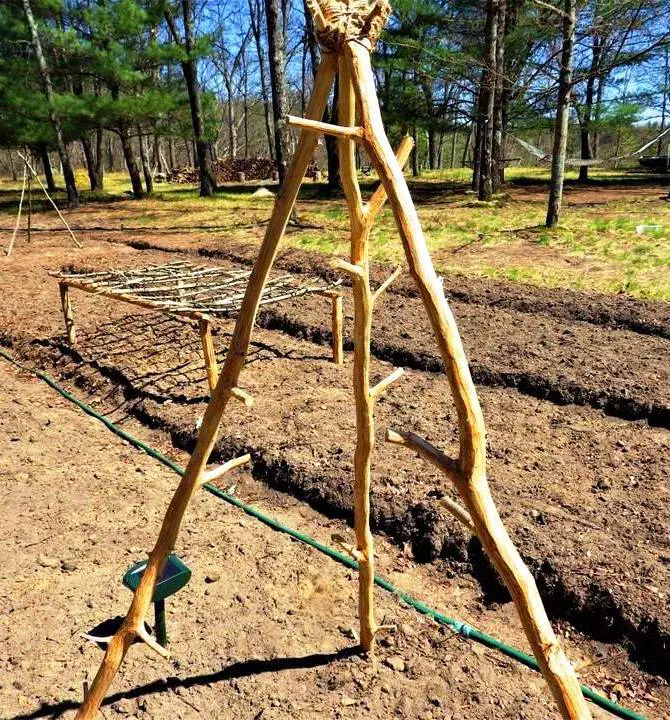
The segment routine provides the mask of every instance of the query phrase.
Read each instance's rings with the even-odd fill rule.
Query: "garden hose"
[[[540,672],[540,668],[534,657],[487,634],[461,621],[449,617],[430,607],[409,595],[384,578],[375,574],[374,581],[376,585],[396,595],[400,600],[420,613],[449,628],[460,636],[471,639],[489,648],[493,649],[533,670]],[[38,377],[68,400],[88,414],[103,423],[108,429],[162,463],[181,476],[185,473],[184,468],[160,452],[116,425],[107,418],[77,398],[60,385],[46,373],[26,367],[17,361],[8,353],[0,347],[0,355],[20,368]],[[358,563],[349,556],[321,543],[307,535],[287,526],[212,484],[207,482],[202,487],[213,495],[238,508],[274,530],[284,533],[332,558],[351,569],[358,570]],[[582,695],[595,704],[616,716],[628,720],[647,720],[645,716],[639,714],[599,694],[587,686],[581,685]]]

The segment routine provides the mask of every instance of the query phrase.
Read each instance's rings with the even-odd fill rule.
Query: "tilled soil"
[[[670,556],[667,473],[669,440],[666,430],[610,417],[588,407],[561,406],[504,388],[479,388],[488,425],[491,486],[504,521],[535,574],[552,615],[569,620],[592,637],[626,643],[643,667],[667,674],[670,621],[667,605],[667,575]],[[207,391],[197,335],[188,325],[86,295],[73,295],[81,340],[76,352],[60,343],[57,289],[54,280],[42,281],[44,271],[59,253],[13,262],[13,282],[4,289],[7,336],[36,361],[78,384],[106,410],[119,407],[151,426],[167,430],[176,446],[189,450],[196,436],[195,424],[204,409]],[[253,451],[253,476],[278,489],[290,492],[332,516],[350,518],[351,461],[354,436],[349,364],[340,369],[328,362],[328,349],[273,330],[259,329],[242,384],[257,398],[253,412],[230,406],[216,453],[224,459],[241,450]],[[445,560],[450,574],[472,573],[481,583],[488,601],[505,599],[503,592],[477,546],[439,508],[436,500],[446,489],[444,480],[407,452],[383,444],[383,433],[388,426],[412,429],[455,453],[455,418],[445,378],[408,361],[403,363],[420,369],[409,372],[378,405],[379,443],[375,466],[374,525],[418,560]],[[540,352],[537,375],[555,381],[571,352],[575,378],[583,379],[577,364],[586,367],[594,389],[607,377],[623,391],[648,383],[646,393],[661,390],[665,369],[660,358],[661,339],[567,323],[583,332],[573,349],[559,345]],[[380,304],[376,351],[381,359],[392,342],[406,341],[407,352],[423,353],[430,368],[430,341],[419,329],[415,301],[407,295],[392,298],[404,304],[391,315]],[[507,321],[508,353],[495,353],[471,314],[472,329],[464,336],[471,358],[479,352],[495,366],[503,356],[519,354],[498,372],[534,367],[529,359],[537,348],[537,335],[525,334],[525,325]],[[164,262],[165,255],[102,244],[75,254],[80,265],[116,266]],[[312,329],[327,316],[327,305],[303,301],[276,310]],[[637,365],[622,353],[630,339],[652,343],[649,357]],[[597,363],[598,351],[588,352],[590,339],[604,349],[615,343],[621,369]],[[550,338],[556,329],[553,317],[524,314]],[[393,368],[379,358],[374,369],[379,379]],[[222,352],[229,326],[223,325],[215,341]],[[30,338],[42,338],[28,347]]]
[[[475,383],[482,385],[512,387],[524,393],[560,404],[574,403],[602,409],[608,414],[632,420],[642,419],[661,427],[670,428],[670,367],[667,341],[670,337],[670,305],[662,303],[645,302],[617,296],[583,296],[570,291],[553,291],[553,301],[548,303],[549,290],[520,285],[513,286],[469,278],[444,277],[444,285],[466,346]],[[442,372],[442,366],[423,307],[410,278],[400,278],[376,308],[373,352],[381,359],[422,370]],[[330,332],[324,321],[322,302],[312,296],[261,311],[259,324],[317,341],[330,342]],[[277,260],[277,267],[299,274],[318,273],[332,279],[344,279],[329,270],[330,259],[297,251],[288,251]],[[245,247],[210,251],[199,249],[199,255],[246,263],[253,259]],[[392,270],[378,264],[372,271],[373,284],[380,284]],[[154,245],[145,241],[131,245],[148,249]]]
[[[666,592],[670,545],[665,529],[670,526],[667,431],[605,417],[589,409],[560,407],[505,390],[479,389],[489,433],[489,471],[494,494],[505,523],[536,575],[551,612],[572,622],[595,637],[630,642],[644,663],[662,673],[667,668],[670,626]],[[241,452],[253,452],[255,476],[277,489],[290,492],[325,513],[350,520],[354,417],[350,396],[350,366],[338,367],[328,361],[328,349],[309,345],[278,333],[258,330],[242,384],[257,399],[252,412],[230,405],[216,450],[219,460]],[[377,409],[378,444],[374,472],[373,515],[375,528],[409,549],[418,561],[441,559],[451,560],[453,572],[471,571],[479,578],[492,601],[507,599],[477,545],[464,535],[459,526],[440,510],[437,500],[446,491],[444,478],[406,452],[387,446],[382,439],[387,427],[410,428],[454,454],[457,448],[456,421],[445,377],[410,371],[380,402]],[[191,451],[197,434],[196,421],[202,415],[207,392],[196,333],[187,324],[166,322],[147,332],[152,317],[141,315],[119,324],[107,350],[85,335],[75,354],[63,345],[40,346],[35,359],[51,357],[57,374],[71,378],[112,406],[132,398],[127,410],[150,426],[168,431],[177,447]],[[376,379],[390,373],[393,366],[378,361],[373,367]],[[221,332],[216,339],[219,348],[227,342]]]
[[[452,305],[467,351],[474,380],[478,385],[512,387],[525,394],[557,403],[587,405],[625,419],[643,419],[656,426],[670,428],[670,369],[667,338],[661,333],[640,333],[630,329],[605,327],[596,322],[560,319],[551,314],[514,309],[491,301],[485,305],[471,301],[452,300]],[[442,372],[442,362],[436,350],[433,334],[421,302],[406,279],[401,288],[394,287],[376,306],[372,352],[379,358],[400,365],[433,372]],[[323,300],[313,295],[261,309],[258,325],[329,344],[331,333],[325,319]],[[307,262],[303,252],[289,262],[278,262],[282,268],[303,275],[317,271],[312,259]],[[374,280],[377,285],[390,273],[390,268],[375,267]],[[349,320],[354,308],[346,285],[342,289],[348,304]],[[659,316],[668,308],[662,303],[647,303],[649,307],[657,307]],[[353,349],[352,338],[348,334],[347,347]]]
[[[470,362],[475,384],[516,388],[522,393],[564,405],[571,403],[602,409],[608,414],[627,419],[643,419],[654,425],[670,429],[670,364],[668,360],[668,341],[661,337],[599,327],[583,322],[562,320],[542,314],[532,315],[511,310],[478,306],[455,301],[452,305]],[[399,365],[441,373],[443,368],[428,319],[418,298],[389,295],[376,305],[373,350],[377,357]],[[315,340],[330,341],[330,333],[323,323],[323,309],[316,298],[310,297],[284,303],[285,309],[269,308],[262,311],[259,323],[265,327],[282,330]],[[348,347],[353,348],[352,338],[348,337]],[[352,301],[346,306],[352,312]]]
[[[446,274],[444,278],[445,295],[451,301],[495,308],[504,308],[527,314],[542,314],[570,321],[578,320],[596,325],[670,338],[670,303],[636,299],[625,295],[584,293],[566,289],[543,288],[525,284]],[[139,249],[160,250],[170,252],[189,252],[205,257],[252,265],[257,254],[258,244],[231,242],[227,233],[225,238],[207,236],[195,238],[185,233],[164,236],[141,233],[134,237],[122,238],[102,232],[94,234],[95,239],[105,238],[110,241]],[[292,248],[280,250],[275,267],[297,273],[307,272],[342,279],[330,268],[332,256]],[[390,289],[389,293],[417,297],[416,288],[409,277],[401,277]],[[371,281],[379,283],[389,274],[389,268],[376,262],[371,268]],[[287,232],[299,232],[289,225]]]
[[[131,648],[103,708],[103,716],[153,720],[208,718],[251,720],[334,718],[470,719],[477,720],[557,718],[557,713],[541,677],[506,658],[435,625],[383,591],[375,593],[379,619],[396,627],[381,638],[375,662],[356,654],[356,579],[354,573],[311,549],[271,530],[204,492],[190,506],[176,549],[194,572],[189,585],[167,601],[167,622],[172,658],[167,663],[138,644]],[[72,716],[82,697],[82,683],[96,671],[102,652],[78,635],[127,610],[130,594],[119,581],[125,569],[151,547],[177,477],[155,461],[127,444],[38,381],[1,362],[0,439],[11,451],[0,455],[0,480],[4,501],[3,546],[5,551],[0,579],[0,716],[17,720]],[[379,538],[379,571],[405,591],[518,647],[527,648],[520,625],[511,606],[483,607],[476,584],[466,577],[447,579],[438,566],[417,565]],[[642,675],[622,649],[588,641],[566,627],[558,630],[583,682],[649,717],[670,718],[670,694],[666,683]],[[239,497],[327,544],[334,532],[346,532],[341,523],[324,519],[293,498],[272,492],[239,470],[234,477]],[[161,436],[127,420],[123,428],[182,460]],[[594,708],[595,719],[607,716]]]

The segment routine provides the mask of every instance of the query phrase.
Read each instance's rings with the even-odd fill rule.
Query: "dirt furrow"
[[[509,310],[528,315],[542,314],[561,320],[585,322],[596,326],[623,330],[670,339],[670,303],[642,300],[623,295],[584,293],[561,288],[544,288],[518,283],[506,283],[499,280],[446,274],[444,278],[445,294],[449,300],[471,305]],[[226,261],[251,266],[256,259],[259,247],[255,244],[236,244],[229,237],[225,240],[199,237],[191,240],[181,237],[170,242],[164,238],[160,242],[133,239],[125,241],[113,236],[107,240],[141,250],[197,254],[202,257]],[[275,267],[285,271],[301,274],[317,274],[327,278],[335,278],[337,274],[331,268],[332,256],[292,248],[280,250]],[[397,281],[390,290],[391,294],[417,298],[416,286],[408,276]],[[393,269],[381,263],[372,263],[370,280],[379,284]]]
[[[473,378],[478,385],[513,388],[525,394],[562,405],[571,403],[590,406],[611,415],[629,420],[646,420],[652,425],[670,428],[670,365],[667,361],[670,344],[661,338],[640,336],[632,332],[598,329],[584,323],[566,324],[545,316],[520,316],[514,312],[473,307],[454,302],[453,307],[470,361]],[[392,363],[430,372],[442,372],[443,366],[421,303],[418,299],[387,297],[375,310],[372,350],[378,358]],[[323,303],[315,298],[302,298],[297,301],[284,303],[281,308],[264,308],[257,319],[260,326],[285,332],[317,342],[330,343],[331,333],[325,321]],[[348,331],[346,347],[353,348],[351,335]]]
[[[584,322],[568,322],[543,314],[526,314],[507,309],[476,306],[456,301],[452,304],[467,351],[474,380],[478,385],[513,388],[525,394],[562,405],[570,404],[585,405],[626,420],[644,420],[655,426],[670,428],[670,364],[667,360],[670,348],[668,341],[660,337],[598,327]],[[379,359],[420,370],[442,372],[442,366],[421,301],[417,297],[386,295],[375,308],[373,343],[373,352]],[[257,322],[261,327],[278,330],[319,343],[330,343],[329,312],[323,298],[306,296],[262,309]],[[352,348],[351,300],[347,289],[343,288],[347,305],[347,347]],[[75,267],[79,272],[91,268]]]
[[[551,612],[596,638],[628,643],[644,666],[662,674],[668,671],[670,623],[664,586],[670,559],[668,487],[668,435],[663,431],[604,417],[590,409],[563,408],[508,391],[484,389],[481,394],[489,431],[490,476],[494,495],[506,524],[536,576]],[[231,405],[213,461],[244,451],[253,452],[255,476],[274,488],[291,493],[326,514],[350,519],[353,415],[349,391],[350,367],[339,368],[328,362],[328,350],[260,329],[242,383],[257,399],[252,413]],[[375,527],[420,560],[446,560],[448,573],[473,572],[491,601],[505,598],[481,552],[440,509],[437,500],[446,491],[443,478],[405,452],[382,443],[385,427],[403,427],[424,434],[449,452],[456,449],[455,416],[444,377],[411,371],[378,406],[378,438],[373,501]],[[141,316],[119,329],[107,352],[96,344],[109,333],[96,331],[81,338],[81,358],[95,357],[97,365],[76,361],[64,347],[35,348],[36,357],[48,357],[58,374],[75,381],[109,405],[127,402],[127,409],[146,424],[168,432],[176,446],[190,451],[196,436],[196,422],[204,409],[205,377],[193,331],[179,322],[156,333],[167,341],[157,347],[153,333],[142,339],[150,322]],[[391,371],[387,363],[377,362],[374,370],[380,377]],[[187,376],[174,382],[168,378],[185,372]],[[225,345],[225,337],[219,336],[217,346]]]

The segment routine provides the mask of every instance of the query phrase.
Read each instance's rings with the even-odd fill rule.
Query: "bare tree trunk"
[[[176,150],[174,137],[170,136],[167,143],[168,148],[167,166],[166,171],[168,172],[172,170],[176,167]]]
[[[114,145],[112,133],[108,134],[106,151],[107,157],[107,167],[108,171],[113,172],[115,168]]]
[[[254,39],[258,58],[259,68],[260,84],[263,103],[264,118],[270,158],[274,160],[274,145],[269,96],[265,60],[262,43],[261,20],[261,11],[260,0],[249,0],[250,20],[252,32]]]
[[[228,122],[229,150],[229,156],[233,158],[237,157],[237,129],[235,111],[232,88],[232,82],[228,86],[227,120]]]
[[[216,189],[216,184],[212,171],[205,131],[200,89],[198,84],[196,59],[194,49],[193,8],[191,0],[181,0],[184,28],[184,38],[182,42],[171,14],[168,9],[165,13],[165,17],[174,41],[184,49],[186,56],[181,65],[189,99],[189,103],[194,134],[195,151],[200,177],[200,196],[205,197],[213,195]]]
[[[505,48],[507,0],[499,0],[498,9],[496,50],[495,61],[495,73],[493,119],[491,183],[493,193],[497,193],[504,178],[504,169],[505,165],[503,132],[504,110],[503,104],[504,100],[505,56]]]
[[[40,143],[38,146],[38,151],[43,167],[47,188],[50,193],[56,192],[56,187],[50,158],[48,149],[45,143]]]
[[[95,164],[95,170],[97,181],[97,190],[102,191],[104,188],[104,149],[103,145],[104,141],[104,130],[101,128],[97,128],[95,132],[96,143]]]
[[[131,182],[133,196],[138,199],[144,197],[144,192],[139,172],[133,151],[130,137],[128,129],[124,122],[120,122],[118,132],[124,157]]]
[[[439,158],[438,135],[437,128],[431,125],[427,130],[428,148],[428,165],[430,170],[438,170]]]
[[[153,151],[154,163],[158,172],[165,175],[168,171],[166,164],[164,155],[162,138],[155,134],[154,135]]]
[[[244,138],[244,157],[249,158],[249,123],[248,82],[248,71],[246,55],[246,50],[242,58],[243,82],[243,116]]]
[[[468,141],[464,155],[464,159],[463,166],[465,166],[465,160],[471,136],[474,132],[473,158],[472,169],[473,169],[471,185],[472,190],[478,192],[480,185],[482,155],[481,157],[483,140],[482,133],[483,125],[481,118],[484,113],[485,101],[483,93],[485,70],[482,70],[480,80],[478,92],[476,100],[474,119],[468,137]]]
[[[288,103],[285,73],[286,56],[285,51],[285,35],[283,31],[285,20],[278,0],[265,0],[267,30],[270,65],[270,78],[272,93],[272,102],[274,121],[274,138],[275,154],[280,186],[283,182],[286,175],[289,152],[289,134],[286,119],[288,112]]]
[[[315,79],[319,63],[319,48],[314,25],[313,19],[305,0],[303,0],[303,7],[305,19],[305,35],[306,45],[310,58],[312,79],[314,77]]]
[[[68,204],[72,209],[78,206],[79,200],[74,173],[70,161],[68,151],[63,138],[60,120],[55,108],[51,79],[40,41],[39,36],[29,0],[22,0],[23,7],[31,33],[33,47],[36,55],[43,86],[49,109],[49,115],[56,139],[57,147],[62,167],[68,200]]]
[[[336,138],[330,135],[326,135],[324,140],[327,157],[328,187],[329,194],[339,194],[342,190],[339,156]],[[312,16],[306,4],[303,0],[306,28],[306,38],[310,59],[313,79],[315,78],[319,62],[319,50]],[[331,105],[324,109],[323,122],[338,123],[338,114],[339,80],[336,75],[333,91],[333,99]]]
[[[595,86],[600,66],[600,61],[602,50],[601,38],[594,32],[592,47],[592,58],[589,73],[587,80],[584,109],[580,130],[581,155],[581,159],[586,160],[593,159],[594,155],[591,140],[591,122],[593,115],[593,111],[595,95]],[[581,165],[579,171],[579,178],[580,182],[588,182],[589,165]],[[597,9],[598,5],[596,2],[594,13],[594,24],[597,19]]]
[[[170,136],[168,140],[168,158],[170,166],[170,170],[176,169],[176,161],[175,142],[174,137]]]
[[[420,173],[419,151],[418,142],[418,129],[416,123],[412,128],[413,149],[411,155],[412,177],[419,177]]]
[[[129,129],[125,119],[121,118],[117,124],[117,133],[119,137],[126,165],[131,183],[132,191],[133,196],[138,199],[144,196],[144,192],[140,176],[132,146]],[[113,100],[118,101],[120,93],[119,87],[113,83],[110,87],[110,92]]]
[[[470,123],[467,130],[462,157],[461,163],[461,167],[465,168],[467,163],[467,159],[469,151],[472,138],[473,128],[473,123]]]
[[[492,158],[494,123],[495,83],[496,85],[497,25],[499,0],[487,0],[487,18],[485,32],[485,67],[482,78],[482,91],[483,100],[480,107],[482,111],[479,117],[480,128],[479,133],[481,149],[479,153],[480,163],[478,196],[480,201],[487,201],[491,199],[493,190],[492,179],[493,170],[492,165]]]
[[[153,180],[149,157],[147,140],[146,136],[143,132],[142,128],[138,125],[137,129],[138,133],[138,139],[140,150],[140,154],[142,169],[145,182],[146,192],[149,196],[153,191]]]
[[[13,157],[11,149],[8,149],[8,154],[10,170],[11,175],[13,183],[14,182],[16,182],[18,178],[17,177],[15,166],[13,161]]]
[[[605,77],[601,76],[598,81],[598,87],[596,95],[596,100],[594,113],[595,127],[593,131],[592,143],[593,155],[594,158],[598,158],[600,145],[600,122],[602,110],[602,105],[605,83]]]
[[[85,132],[81,139],[81,143],[86,164],[90,188],[93,191],[99,190],[99,186],[96,169],[96,164],[90,139]]]
[[[662,109],[660,133],[664,132],[666,118],[668,94],[670,82],[670,50],[666,47],[664,51],[664,77],[663,90]],[[657,148],[657,155],[660,156],[662,154],[663,138],[659,136]],[[618,150],[616,154],[618,156]]]
[[[554,227],[559,223],[561,209],[569,124],[571,86],[572,82],[572,70],[576,16],[576,0],[564,0],[563,35],[557,109],[554,133],[551,180],[546,221],[546,226],[550,228]]]

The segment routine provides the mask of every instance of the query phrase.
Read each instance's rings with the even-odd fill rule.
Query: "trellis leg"
[[[12,251],[15,240],[17,234],[19,229],[23,203],[26,187],[26,174],[27,170],[24,165],[23,178],[23,182],[17,215],[16,223],[10,242],[6,251],[6,255],[9,257]]]
[[[110,642],[94,680],[76,716],[77,720],[89,720],[95,716],[132,642],[138,635],[159,653],[163,650],[157,642],[145,633],[143,622],[152,599],[157,580],[162,572],[168,555],[174,547],[185,512],[193,495],[201,485],[206,464],[216,441],[220,421],[230,396],[234,394],[245,360],[262,293],[306,169],[316,146],[316,137],[312,134],[304,132],[300,138],[287,175],[276,199],[274,209],[245,293],[221,375],[204,415],[197,442],[184,474],[165,514],[159,535],[123,623]],[[323,53],[307,112],[310,119],[322,118],[334,77],[337,59],[329,53]]]
[[[342,183],[348,207],[351,230],[351,265],[340,265],[351,273],[354,303],[354,345],[353,384],[356,414],[356,443],[354,457],[354,526],[356,545],[353,555],[359,566],[359,594],[358,603],[361,647],[367,652],[374,652],[374,637],[377,630],[374,608],[374,544],[370,526],[370,497],[372,452],[374,448],[374,406],[369,387],[372,302],[369,281],[367,246],[369,229],[365,224],[361,196],[356,176],[353,141],[347,137],[338,139],[338,146]],[[355,99],[348,67],[340,57],[339,75],[338,118],[340,126],[355,126]]]
[[[343,365],[343,300],[340,294],[331,295],[331,302],[332,348],[333,362],[337,365]]]
[[[210,392],[214,393],[218,379],[218,368],[214,346],[211,331],[211,324],[209,320],[200,319],[199,322],[199,331],[203,348],[204,358]]]
[[[81,243],[77,240],[68,224],[57,205],[51,197],[48,192],[37,173],[29,161],[27,157],[20,152],[18,154],[24,162],[30,173],[34,176],[48,200],[54,208],[56,212],[68,231],[74,243],[78,248],[82,247]]]
[[[27,182],[28,198],[28,205],[27,228],[27,242],[30,243],[31,241],[32,219],[32,189],[31,191],[32,174],[28,174]]]
[[[66,334],[68,343],[72,346],[76,346],[76,335],[73,309],[70,300],[68,283],[62,282],[59,285],[62,309],[65,323]]]
[[[354,304],[354,346],[353,383],[356,412],[356,444],[354,458],[354,528],[356,539],[356,548],[347,548],[359,565],[359,603],[360,645],[366,652],[374,653],[375,635],[380,629],[376,624],[374,608],[374,542],[370,527],[371,464],[375,438],[374,427],[374,412],[376,399],[387,386],[402,374],[402,370],[397,371],[373,388],[370,387],[370,350],[373,308],[378,295],[389,285],[388,281],[374,294],[370,288],[368,242],[374,216],[383,203],[383,198],[379,205],[363,204],[356,173],[354,153],[355,147],[351,134],[341,133],[338,142],[342,183],[348,208],[351,230],[351,263],[339,261],[335,266],[351,274]],[[355,125],[355,97],[348,63],[340,56],[338,106],[340,130]]]
[[[582,693],[574,671],[552,629],[534,581],[505,530],[490,493],[486,476],[486,443],[483,417],[458,330],[433,267],[418,217],[401,170],[392,152],[383,127],[369,55],[370,47],[356,41],[345,43],[344,53],[350,66],[361,110],[361,124],[365,131],[365,147],[387,191],[411,272],[429,316],[443,360],[458,414],[460,434],[460,450],[458,460],[445,459],[444,470],[454,479],[470,514],[480,540],[509,589],[534,653],[563,717],[572,720],[587,720],[592,717]]]

